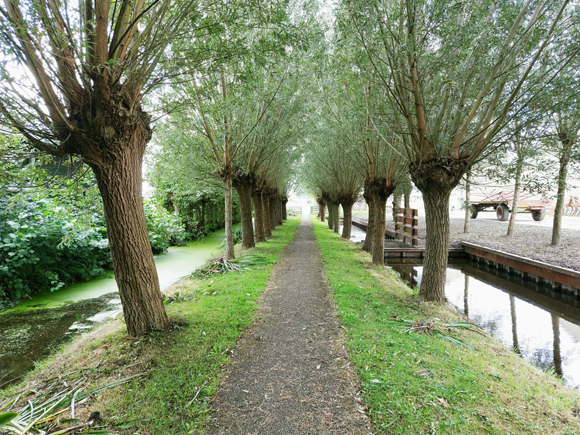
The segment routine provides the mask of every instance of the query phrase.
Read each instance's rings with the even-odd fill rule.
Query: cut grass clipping
[[[55,377],[62,383],[66,374],[78,369],[99,367],[98,374],[91,384],[91,389],[138,373],[144,374],[119,387],[101,392],[98,397],[93,397],[75,411],[75,418],[86,423],[90,416],[99,413],[99,428],[94,433],[110,430],[117,434],[202,434],[204,425],[209,417],[211,402],[240,334],[252,324],[257,300],[266,287],[274,264],[279,258],[284,247],[292,238],[300,219],[292,218],[273,232],[273,237],[264,243],[259,243],[250,255],[265,259],[264,264],[256,265],[241,273],[213,273],[202,279],[189,279],[175,286],[180,295],[166,298],[166,309],[174,324],[174,330],[154,333],[140,339],[127,337],[125,328],[119,320],[113,321],[75,339],[60,352],[41,364],[23,383],[0,392],[0,403],[21,393],[20,403],[47,386],[46,378]]]
[[[580,405],[580,393],[563,385],[560,380],[527,362],[486,334],[460,323],[466,321],[450,306],[441,306],[424,302],[388,268],[370,266],[370,256],[328,229],[326,225],[314,220],[315,231],[326,267],[326,276],[331,286],[341,322],[346,329],[347,346],[360,380],[365,400],[377,434],[546,434],[580,434],[580,419],[574,412]],[[433,334],[418,334],[420,328],[430,330]]]

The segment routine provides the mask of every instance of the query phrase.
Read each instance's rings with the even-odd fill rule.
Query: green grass
[[[210,403],[230,358],[231,351],[242,332],[252,324],[257,300],[266,287],[274,264],[279,258],[284,247],[293,237],[300,218],[290,218],[285,225],[278,228],[267,242],[258,244],[253,252],[266,258],[266,264],[255,269],[218,275],[204,280],[187,280],[179,286],[179,292],[172,297],[166,307],[169,315],[175,320],[175,328],[171,331],[153,334],[139,340],[128,338],[125,329],[116,321],[75,340],[59,354],[44,363],[28,378],[26,383],[12,388],[5,396],[33,385],[40,385],[48,374],[60,376],[75,369],[98,366],[99,374],[90,381],[94,386],[116,378],[142,372],[147,374],[121,387],[103,393],[98,399],[88,404],[87,409],[76,411],[81,416],[91,411],[99,411],[107,427],[121,422],[146,418],[149,422],[137,423],[124,431],[115,427],[115,433],[159,434],[191,434],[203,433],[203,426],[209,417]]]
[[[406,332],[392,323],[395,318],[412,320],[437,318],[447,321],[463,320],[450,305],[440,306],[422,301],[388,268],[370,266],[370,257],[351,243],[343,240],[320,222],[314,221],[315,231],[326,267],[326,275],[332,289],[342,325],[346,328],[347,345],[360,380],[365,400],[377,434],[476,434],[480,433],[507,434],[580,434],[580,420],[572,410],[580,408],[580,394],[564,386],[561,381],[528,363],[489,336],[467,331],[452,332],[452,336],[473,346],[476,351],[456,346],[440,337]]]

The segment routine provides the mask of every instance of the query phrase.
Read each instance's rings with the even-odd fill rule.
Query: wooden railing
[[[397,222],[395,222],[395,229],[396,239],[402,240],[404,243],[414,247],[418,245],[418,210],[412,209],[399,208],[399,211],[397,215]]]

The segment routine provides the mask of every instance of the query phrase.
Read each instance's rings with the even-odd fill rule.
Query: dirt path
[[[207,434],[269,434],[290,434],[294,435],[319,434],[369,434],[370,424],[357,395],[356,378],[351,371],[333,304],[329,298],[330,291],[324,279],[323,264],[309,217],[304,216],[295,233],[294,240],[287,245],[262,298],[256,321],[252,329],[243,336],[234,351],[228,375],[223,379],[212,407],[215,411],[207,428]]]

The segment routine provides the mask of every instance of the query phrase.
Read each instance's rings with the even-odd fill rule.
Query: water
[[[106,277],[95,279],[87,282],[77,283],[54,292],[37,295],[13,308],[0,313],[0,388],[4,388],[32,369],[36,361],[50,354],[54,348],[66,342],[75,335],[87,330],[104,321],[115,317],[123,311],[113,275],[109,273]],[[222,241],[224,229],[211,234],[199,241],[189,243],[185,246],[169,248],[168,253],[155,258],[160,284],[162,290],[189,274],[219,252],[219,246]]]
[[[476,324],[529,361],[546,370],[552,370],[573,388],[580,389],[580,301],[572,296],[552,292],[551,288],[532,283],[488,267],[483,264],[467,260],[450,260],[446,281],[446,299]],[[421,281],[423,269],[421,260],[407,259],[388,259],[388,265],[398,272],[412,287],[418,287]]]

